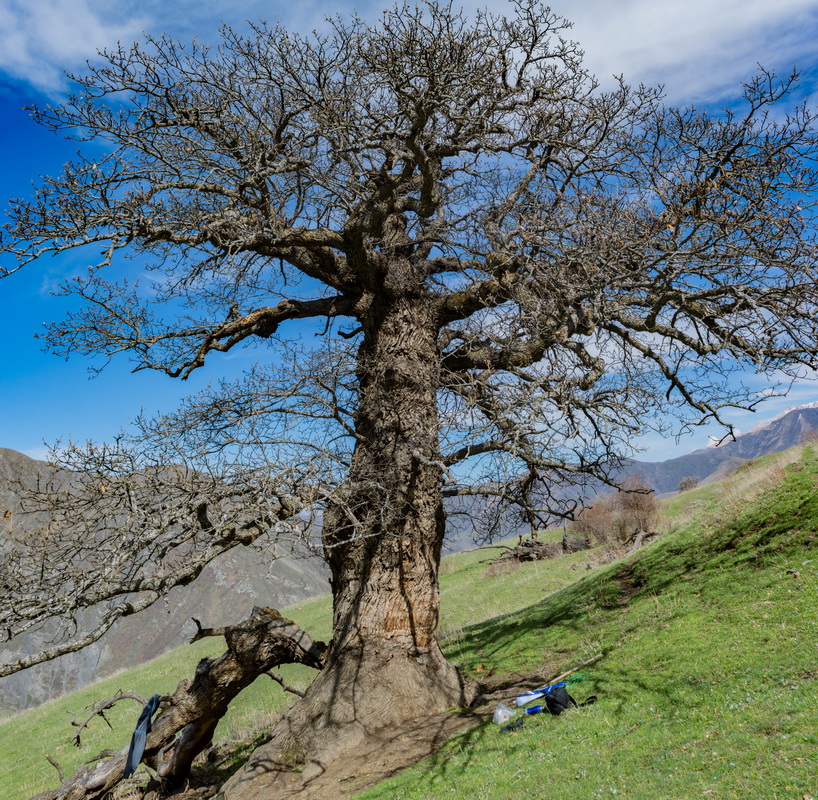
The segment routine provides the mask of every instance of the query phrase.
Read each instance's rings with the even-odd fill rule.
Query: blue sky
[[[220,20],[240,30],[247,19],[280,18],[288,27],[304,30],[321,26],[324,15],[356,8],[362,16],[372,18],[387,4],[370,2],[351,5],[334,2],[273,3],[256,1],[130,0],[0,0],[0,204],[10,197],[27,196],[37,175],[57,172],[76,146],[33,125],[22,106],[59,101],[68,85],[63,72],[80,71],[99,49],[139,38],[142,32],[170,34],[184,40],[215,41]],[[804,93],[809,93],[818,69],[818,0],[567,0],[553,9],[576,23],[572,35],[586,49],[586,63],[603,81],[621,72],[630,83],[664,84],[669,101],[717,107],[731,103],[741,82],[760,64],[786,72],[795,65],[805,72]],[[131,374],[126,360],[110,364],[99,377],[89,380],[89,362],[79,356],[66,361],[44,351],[34,336],[44,323],[62,317],[65,301],[50,294],[61,278],[84,266],[80,255],[46,260],[0,281],[0,328],[4,347],[0,353],[0,445],[42,457],[44,441],[111,438],[123,424],[141,410],[171,409],[181,396],[213,379],[235,373],[247,357],[217,359],[185,384],[156,374]],[[818,400],[818,386],[806,383],[795,386],[789,398],[771,400],[755,415],[737,413],[732,419],[742,431],[792,405]],[[681,441],[645,439],[646,457],[657,461],[706,445],[711,427]],[[487,5],[501,12],[508,5],[492,0]],[[483,5],[467,1],[467,10]]]

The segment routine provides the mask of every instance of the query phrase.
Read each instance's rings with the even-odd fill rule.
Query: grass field
[[[626,798],[650,800],[681,798],[741,798],[749,800],[818,797],[818,538],[818,460],[810,448],[764,458],[739,470],[726,481],[687,492],[665,501],[663,525],[669,532],[630,560],[597,567],[602,553],[593,551],[498,571],[484,563],[493,551],[472,551],[447,558],[442,568],[442,637],[447,654],[470,676],[530,671],[546,663],[566,668],[599,651],[605,654],[571,690],[579,698],[599,694],[598,704],[557,718],[534,716],[517,733],[503,734],[489,722],[455,738],[437,755],[360,796],[373,798]],[[56,771],[44,760],[47,752],[69,770],[101,748],[119,748],[127,742],[138,708],[131,702],[110,713],[113,731],[99,721],[83,739],[86,745],[80,753],[65,742],[71,734],[68,714],[120,688],[146,694],[170,692],[203,655],[219,651],[219,641],[206,640],[0,723],[0,799],[19,800],[56,784]],[[239,697],[216,733],[220,741],[246,740],[291,701],[277,685],[265,678]],[[329,599],[319,598],[284,610],[319,639],[328,635]],[[290,668],[285,677],[296,685],[309,682],[311,670]]]

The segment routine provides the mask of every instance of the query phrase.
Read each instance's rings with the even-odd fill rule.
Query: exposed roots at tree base
[[[530,673],[490,680],[483,684],[468,685],[465,699],[479,689],[479,695],[472,700],[470,709],[454,713],[447,711],[423,714],[419,718],[364,732],[360,738],[354,735],[354,726],[340,723],[333,730],[339,745],[324,752],[333,752],[333,759],[307,761],[302,771],[293,771],[294,753],[281,750],[287,740],[312,741],[314,746],[320,743],[311,730],[306,736],[289,736],[283,724],[291,729],[295,719],[303,720],[306,716],[302,710],[286,717],[268,742],[254,752],[244,770],[225,785],[215,800],[343,800],[395,775],[438,751],[452,736],[462,733],[464,746],[479,748],[486,737],[490,740],[496,735],[496,727],[477,726],[491,717],[498,701],[511,702],[511,698],[529,690],[564,679],[573,673],[600,660],[602,655],[598,654],[566,670],[556,670],[552,664]],[[291,757],[289,764],[282,755]]]
[[[357,749],[370,746],[406,729],[408,723],[438,714],[454,707],[469,705],[474,693],[435,645],[420,653],[411,653],[385,642],[381,647],[336,652],[322,673],[318,675],[303,699],[296,703],[279,721],[267,742],[254,751],[244,768],[226,783],[218,796],[219,800],[241,800],[278,796],[275,787],[282,771],[299,764],[302,768],[300,779],[302,785],[316,779]]]

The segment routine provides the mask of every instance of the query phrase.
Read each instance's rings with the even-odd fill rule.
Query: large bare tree
[[[434,3],[394,7],[373,24],[354,17],[333,20],[325,33],[303,36],[261,23],[245,36],[226,28],[216,50],[160,38],[104,53],[64,105],[36,110],[37,121],[92,145],[58,177],[43,179],[35,199],[15,201],[5,241],[6,270],[70,248],[102,248],[100,260],[65,287],[84,307],[50,329],[49,342],[58,354],[132,355],[136,370],[152,368],[183,379],[218,355],[253,343],[270,344],[271,352],[240,383],[217,386],[115,446],[64,452],[85,476],[62,482],[64,542],[92,520],[98,532],[81,551],[52,548],[59,531],[20,543],[7,568],[6,593],[6,636],[101,605],[92,627],[34,657],[47,659],[195,576],[209,559],[237,544],[268,543],[280,527],[300,532],[319,522],[334,598],[333,637],[326,666],[244,774],[249,776],[276,747],[321,761],[370,730],[464,702],[464,682],[437,646],[438,568],[445,527],[444,499],[480,496],[485,517],[514,505],[535,525],[550,512],[567,513],[565,486],[602,477],[662,407],[691,422],[717,418],[724,406],[750,406],[759,399],[732,379],[734,370],[755,369],[780,382],[815,367],[817,346],[814,206],[816,141],[811,112],[793,102],[795,80],[762,72],[745,86],[742,101],[720,115],[664,106],[659,91],[619,83],[604,91],[586,71],[561,19],[532,0],[517,0],[508,17],[479,13],[471,18]],[[153,281],[128,281],[128,253]],[[39,581],[60,601],[37,607]]]

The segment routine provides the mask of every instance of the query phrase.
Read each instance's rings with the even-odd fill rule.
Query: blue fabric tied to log
[[[159,704],[160,696],[156,693],[144,707],[139,718],[130,743],[125,769],[123,777],[128,778],[133,774],[140,763],[145,750],[147,734],[151,731],[152,718]]]

